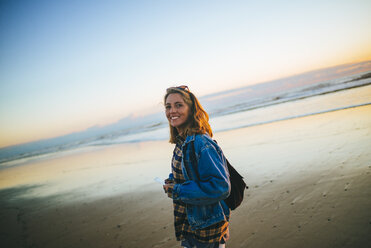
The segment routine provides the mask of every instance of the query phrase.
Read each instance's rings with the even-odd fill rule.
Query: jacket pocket
[[[187,204],[186,208],[188,221],[193,230],[196,229],[204,228],[225,219],[224,212],[220,202],[204,205],[195,205]]]

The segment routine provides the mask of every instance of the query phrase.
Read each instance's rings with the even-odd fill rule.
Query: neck
[[[182,136],[183,134],[183,129],[177,128],[178,135]]]

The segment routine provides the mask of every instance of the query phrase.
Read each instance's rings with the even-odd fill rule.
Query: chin
[[[175,128],[179,128],[181,126],[179,125],[170,125]]]
[[[182,124],[180,124],[176,122],[174,123],[175,122],[170,122],[170,124],[171,126],[176,128],[180,126]]]

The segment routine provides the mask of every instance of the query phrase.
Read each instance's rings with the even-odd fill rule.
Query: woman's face
[[[166,116],[171,126],[177,128],[179,133],[180,132],[179,128],[180,128],[187,122],[189,115],[189,108],[187,104],[184,101],[182,97],[179,93],[173,93],[168,95],[166,99],[165,107],[166,111]]]

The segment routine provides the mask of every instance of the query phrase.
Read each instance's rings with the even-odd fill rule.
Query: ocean
[[[268,123],[322,113],[371,104],[371,61],[351,65],[345,65],[306,73],[282,79],[200,97],[200,101],[210,116],[210,122],[214,133],[257,125],[263,125]],[[109,146],[117,144],[162,140],[168,139],[168,124],[162,111],[142,118],[125,118],[117,123],[101,128],[89,129],[84,132],[69,135],[48,140],[44,140],[0,149],[0,169],[27,164],[31,161],[58,156],[65,152],[71,152],[94,147]]]

